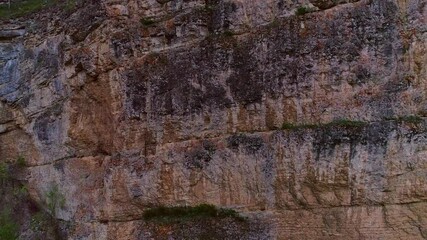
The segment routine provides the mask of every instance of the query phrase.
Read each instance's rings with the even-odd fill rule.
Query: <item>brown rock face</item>
[[[357,1],[289,0],[136,0],[122,1],[88,1],[72,11],[65,12],[52,8],[18,20],[2,22],[0,30],[0,161],[13,165],[25,157],[26,167],[15,177],[28,188],[29,199],[58,219],[56,235],[66,239],[427,239],[427,28],[427,3],[419,0],[363,0]],[[206,203],[237,210],[248,219],[242,224],[227,218],[221,221],[207,219],[163,225],[143,220],[142,215],[147,208],[159,205],[194,205]],[[21,239],[37,239],[39,232],[21,229]],[[66,201],[50,208],[53,195]],[[31,217],[30,210],[25,210],[25,217]],[[12,197],[0,197],[1,203]]]

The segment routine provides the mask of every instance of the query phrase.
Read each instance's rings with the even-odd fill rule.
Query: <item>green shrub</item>
[[[65,199],[64,195],[60,192],[57,184],[53,184],[50,189],[47,193],[46,196],[47,206],[52,216],[55,216],[57,208],[63,208],[65,205]]]
[[[150,26],[156,23],[157,22],[150,17],[146,17],[148,18],[141,18],[140,22],[141,22],[142,25],[146,26]]]
[[[307,13],[311,12],[311,9],[305,6],[301,6],[299,7],[298,7],[296,11],[296,15],[300,16],[301,15],[307,14]]]
[[[16,163],[18,167],[22,167],[20,168],[26,167],[27,163],[26,165],[26,161],[24,157],[23,156],[19,156],[17,159]]]
[[[225,30],[223,33],[223,36],[227,37],[231,37],[234,36],[235,33],[233,31],[229,30]]]
[[[5,180],[9,178],[10,177],[9,172],[9,168],[7,164],[5,163],[0,163],[0,180]]]
[[[294,129],[298,127],[297,126],[291,123],[285,122],[282,124],[282,129],[286,129],[286,130],[290,129]]]
[[[19,231],[19,227],[17,223],[12,219],[10,209],[4,209],[0,214],[0,239],[3,240],[13,240],[17,239]]]
[[[161,206],[153,208],[146,210],[143,214],[143,218],[146,220],[151,220],[163,222],[167,222],[185,220],[189,220],[197,218],[221,218],[232,217],[238,220],[245,220],[237,212],[231,209],[227,209],[217,208],[216,206],[208,204],[201,204],[196,206],[181,206],[169,207]]]
[[[28,190],[26,186],[24,185],[22,185],[22,186],[14,188],[13,195],[15,195],[17,197],[22,199],[23,198],[28,195]]]

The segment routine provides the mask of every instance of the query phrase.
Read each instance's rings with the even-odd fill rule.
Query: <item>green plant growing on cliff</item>
[[[301,6],[297,8],[296,11],[296,15],[299,16],[304,15],[313,11],[312,9],[306,6]]]
[[[300,6],[296,9],[295,13],[297,16],[301,16],[306,14],[309,13],[316,11],[316,9],[314,8],[312,8],[308,6]]]
[[[320,124],[301,124],[299,125],[287,122],[282,123],[282,129],[286,130],[303,129],[313,129],[317,128],[334,127],[358,128],[361,127],[365,126],[368,124],[366,122],[350,120],[346,119],[339,119],[328,123]]]
[[[10,176],[8,168],[8,165],[5,163],[0,163],[0,180],[7,180]]]
[[[421,117],[413,115],[409,115],[411,116],[403,116],[398,118],[399,121],[408,123],[417,124],[421,123],[424,120]]]
[[[11,2],[10,7],[5,5],[4,6],[0,6],[0,18],[5,18],[20,17],[32,12],[37,11],[43,8],[44,7],[56,2],[57,1],[51,0],[48,1],[44,0],[30,0],[26,1],[23,1],[12,3]]]
[[[146,26],[150,26],[156,23],[157,22],[150,17],[142,17],[140,21],[142,25]]]
[[[201,204],[196,206],[177,206],[171,207],[161,206],[149,209],[144,212],[143,215],[144,220],[151,221],[165,222],[184,221],[192,220],[202,218],[222,218],[231,217],[237,220],[241,221],[246,220],[235,211],[231,209],[216,208],[216,206],[208,204]]]
[[[224,37],[231,37],[235,35],[236,34],[232,31],[230,30],[226,30],[222,33]]]
[[[414,124],[416,125],[421,123],[423,122],[423,118],[419,116],[413,115],[406,115],[408,116],[390,117],[386,117],[385,120],[394,121],[401,123],[405,123]]]
[[[286,130],[301,129],[311,129],[319,127],[321,125],[313,124],[301,124],[299,125],[287,122],[284,122],[282,125],[282,129]]]
[[[28,194],[28,190],[26,186],[24,185],[22,185],[22,186],[14,188],[13,193],[13,195],[21,199],[27,196]]]
[[[32,217],[30,221],[30,226],[31,230],[36,231],[45,231],[45,226],[47,226],[51,220],[49,216],[42,212],[36,212]]]
[[[18,238],[19,227],[17,223],[12,219],[10,209],[6,208],[0,214],[0,239],[3,240],[14,240]]]
[[[27,164],[25,158],[23,156],[19,156],[17,159],[16,164],[18,167],[22,168],[26,167]]]
[[[76,0],[68,0],[64,1],[56,0],[28,0],[24,1],[19,1],[13,2],[9,5],[0,5],[0,18],[12,18],[21,17],[34,12],[41,10],[46,7],[57,5],[66,10],[70,10],[73,9],[76,3]]]
[[[64,195],[60,192],[57,184],[53,184],[48,192],[47,191],[46,198],[47,206],[49,211],[52,216],[55,216],[57,208],[63,208],[65,205],[65,199]]]
[[[76,6],[76,2],[77,4],[76,0],[67,0],[64,6],[64,9],[67,10],[71,10],[75,8]]]
[[[368,124],[366,122],[350,120],[346,119],[337,119],[339,120],[335,120],[325,125],[328,126],[332,126],[349,127],[362,127]]]

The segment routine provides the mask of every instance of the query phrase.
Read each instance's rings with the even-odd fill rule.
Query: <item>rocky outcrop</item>
[[[427,97],[427,31],[427,4],[417,0],[304,1],[265,0],[261,1],[180,1],[139,0],[121,1],[103,1],[85,2],[70,13],[51,8],[21,20],[3,22],[0,32],[0,154],[2,161],[13,163],[22,155],[28,166],[21,180],[26,181],[32,199],[48,210],[46,194],[56,185],[65,199],[65,205],[52,211],[59,222],[60,233],[70,239],[165,239],[204,238],[209,233],[214,239],[224,232],[223,238],[269,239],[427,239]],[[141,220],[143,211],[154,205],[194,205],[208,203],[237,210],[249,220],[243,225],[227,221],[161,226]]]

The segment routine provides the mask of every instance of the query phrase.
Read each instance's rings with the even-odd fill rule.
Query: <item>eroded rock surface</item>
[[[427,2],[417,0],[357,0],[339,1],[307,0],[229,0],[187,1],[141,0],[119,1],[88,1],[70,12],[47,10],[19,20],[3,22],[0,28],[0,155],[2,161],[13,162],[21,156],[25,157],[28,166],[20,180],[27,182],[30,196],[42,206],[46,206],[47,193],[54,183],[66,199],[64,207],[56,209],[55,217],[60,220],[61,233],[69,239],[206,239],[206,234],[217,240],[222,232],[225,239],[427,239],[427,34]],[[143,210],[156,205],[194,205],[208,203],[235,209],[249,219],[244,225],[225,221],[209,223],[216,229],[204,229],[203,223],[192,225],[156,226],[142,220]],[[327,124],[342,119],[348,119],[347,124]],[[295,126],[281,129],[284,122]],[[350,124],[356,120],[365,124]]]

